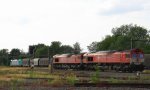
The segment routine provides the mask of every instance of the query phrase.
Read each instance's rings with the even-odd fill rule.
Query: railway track
[[[91,83],[75,83],[75,86],[78,87],[125,87],[138,88],[149,88],[150,90],[150,84],[146,84],[140,83],[136,84],[138,83],[124,83],[126,84],[122,83],[112,83],[114,84],[110,83],[112,84],[106,83],[97,83],[99,84]]]
[[[89,77],[96,72],[94,71],[88,71],[74,70],[56,70],[54,69],[52,74],[61,75],[65,75],[70,73],[74,73],[77,77]],[[100,71],[99,75],[100,73],[100,77],[112,77],[116,78],[114,77],[118,78],[131,77],[135,77],[137,73],[136,72],[132,73],[127,73],[129,72],[124,73],[122,72],[108,71],[102,72]],[[45,72],[49,72],[51,71],[47,68],[35,67],[34,70],[37,71]],[[140,73],[141,77],[146,77],[150,76],[150,74],[141,73],[141,75]]]

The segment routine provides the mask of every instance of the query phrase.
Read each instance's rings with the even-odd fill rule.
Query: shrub
[[[66,77],[67,82],[71,85],[73,85],[77,82],[77,78],[75,74],[72,73]]]
[[[35,74],[32,70],[30,71],[29,72],[29,78],[35,78]]]

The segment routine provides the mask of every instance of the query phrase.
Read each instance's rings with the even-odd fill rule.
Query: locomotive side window
[[[137,57],[136,54],[132,54],[132,58],[136,58]]]
[[[55,58],[55,62],[59,62],[59,59],[57,58]]]
[[[93,57],[88,57],[88,59],[87,57],[88,61],[93,61]]]

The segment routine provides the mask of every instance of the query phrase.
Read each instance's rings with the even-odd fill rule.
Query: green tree
[[[88,46],[87,47],[90,52],[96,52],[97,50],[97,46],[98,42],[93,42]]]
[[[19,57],[21,54],[20,49],[16,48],[13,48],[10,52],[11,58],[14,59],[19,59]]]
[[[30,45],[29,47],[29,51],[28,51],[30,55],[30,57],[31,57],[35,58],[37,55],[36,51],[38,50],[39,51],[38,49],[39,49],[46,46],[45,44],[40,44],[42,43],[35,45]],[[48,50],[47,49],[47,51],[48,51]],[[38,53],[39,53],[40,52],[38,52]],[[38,57],[39,57],[39,56],[38,55]]]
[[[43,47],[38,47],[35,53],[35,57],[41,58],[44,57],[48,57],[48,46],[41,46]]]
[[[73,53],[73,48],[71,46],[67,45],[63,45],[60,47],[61,53]]]
[[[3,49],[1,50],[0,51],[0,65],[9,65],[10,60],[9,62],[9,56],[8,49]]]
[[[61,52],[61,48],[60,50],[61,46],[61,42],[57,41],[53,41],[52,43],[51,41],[51,44],[49,48],[50,53],[49,51],[51,57],[57,54],[60,54]]]
[[[149,31],[146,29],[140,26],[130,24],[128,25],[123,25],[119,27],[113,28],[112,31],[113,35],[111,36],[109,35],[105,37],[105,39],[99,42],[98,42],[96,51],[97,50],[126,50],[131,48],[131,38],[133,41],[133,48],[139,48],[143,49],[145,53],[150,53],[150,51],[148,50],[150,46],[149,39],[150,41],[150,38]]]
[[[97,49],[97,51],[104,50],[110,50],[111,48],[110,47],[112,43],[113,42],[115,37],[113,39],[112,36],[108,35],[107,35],[104,40],[103,40],[100,42],[98,42],[97,47],[96,51]]]
[[[149,38],[149,31],[143,27],[131,24],[127,25],[123,25],[119,27],[113,28],[112,31],[113,35],[116,36],[126,36],[130,38],[130,39],[133,38],[131,39],[136,39],[140,40],[141,39],[145,39]]]
[[[74,45],[73,43],[74,53],[74,54],[78,54],[82,51],[79,43],[77,41]]]

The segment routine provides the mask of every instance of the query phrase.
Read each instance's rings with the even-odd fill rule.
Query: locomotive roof
[[[142,52],[142,50],[137,48],[133,48],[135,49],[127,50],[113,50],[101,51],[95,52],[98,53],[108,53],[121,52],[127,52],[134,51],[138,51]]]
[[[107,51],[99,51],[95,53],[110,53],[118,51],[116,50],[109,50]]]
[[[32,59],[30,60],[32,61],[37,61],[41,58],[34,58]]]
[[[57,54],[52,57],[67,57],[73,54]]]
[[[131,50],[121,51],[114,50],[110,51],[100,51],[93,53],[88,53],[84,54],[84,56],[91,55],[103,55],[116,54],[125,53],[129,53],[130,51]]]
[[[117,54],[122,52],[110,52],[112,53],[106,52],[108,53],[90,53],[84,54],[84,56],[91,55],[103,55],[114,54],[114,53]]]
[[[64,54],[57,54],[53,56],[53,58],[58,57],[69,57],[75,55],[82,55],[86,53],[84,52],[85,53],[75,54],[70,53]]]
[[[12,59],[14,60],[10,60],[13,61],[19,61],[16,59]]]
[[[49,60],[49,58],[40,58],[40,60]]]
[[[24,60],[29,60],[29,58],[23,58],[25,59],[21,59]]]

